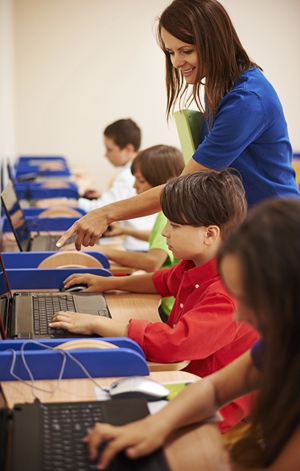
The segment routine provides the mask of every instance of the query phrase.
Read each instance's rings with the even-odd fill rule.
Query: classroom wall
[[[16,152],[15,119],[15,93],[14,70],[14,55],[13,32],[13,25],[14,21],[12,4],[11,0],[0,0],[0,159],[4,159],[8,155],[14,155]]]
[[[16,117],[16,148],[18,154],[30,153],[63,154],[74,164],[85,168],[88,173],[93,175],[96,184],[104,189],[114,171],[103,156],[102,131],[107,124],[119,118],[132,117],[143,128],[143,148],[160,143],[180,145],[174,123],[166,124],[165,113],[164,57],[156,43],[153,26],[156,17],[169,4],[169,0],[0,0],[11,3],[13,7]],[[298,112],[300,103],[298,90],[300,73],[299,51],[300,45],[300,0],[242,0],[220,0],[231,16],[242,41],[250,56],[263,67],[266,75],[275,86],[283,104],[294,149],[300,150],[300,140]]]

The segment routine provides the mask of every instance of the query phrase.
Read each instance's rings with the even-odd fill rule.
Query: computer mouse
[[[75,284],[67,288],[64,287],[66,286],[62,286],[60,289],[61,292],[78,292],[83,290],[89,287],[88,286],[87,284]]]
[[[131,398],[142,397],[149,401],[161,400],[169,395],[169,390],[161,384],[148,378],[141,376],[131,376],[123,378],[112,383],[108,389],[111,398]]]

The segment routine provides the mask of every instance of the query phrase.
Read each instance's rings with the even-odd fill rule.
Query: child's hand
[[[97,199],[101,197],[101,193],[98,189],[94,188],[90,188],[92,189],[86,189],[83,195],[82,196],[88,199]]]
[[[111,228],[104,233],[104,237],[112,237],[121,236],[125,234],[124,229],[124,227],[117,223],[111,223],[109,227]]]
[[[98,469],[105,469],[114,456],[121,450],[126,450],[126,455],[131,458],[136,458],[150,453],[163,445],[164,439],[157,426],[158,422],[150,416],[145,419],[123,426],[116,427],[106,424],[96,424],[94,427],[84,439],[88,446],[90,459],[93,460],[97,459],[98,453],[98,447],[103,441],[107,443],[99,459]]]
[[[59,311],[53,315],[48,327],[55,328],[59,328],[67,330],[70,332],[77,334],[92,335],[95,331],[95,320],[96,316],[88,314],[77,313],[70,311],[65,312],[63,311]]]
[[[90,274],[73,274],[64,280],[63,284],[66,289],[76,284],[85,284],[89,287],[82,291],[84,292],[101,292],[110,289],[110,287],[108,284],[108,277],[104,277]]]

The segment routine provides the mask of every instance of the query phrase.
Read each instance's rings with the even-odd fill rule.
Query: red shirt
[[[247,323],[238,323],[234,320],[235,302],[225,289],[217,271],[216,260],[213,259],[197,268],[192,261],[183,261],[173,267],[156,271],[153,275],[153,281],[158,292],[163,297],[174,296],[176,299],[167,323],[158,322],[152,323],[145,320],[130,319],[128,336],[140,345],[149,361],[170,363],[185,360],[191,360],[185,370],[201,377],[206,376],[220,369],[249,349],[259,335]],[[220,423],[220,430],[224,432],[249,414],[252,403],[251,396],[246,396],[223,408],[221,412],[225,420]]]

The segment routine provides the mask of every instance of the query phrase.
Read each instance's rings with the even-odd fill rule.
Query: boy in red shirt
[[[65,288],[81,282],[89,285],[85,292],[106,291],[114,289],[136,292],[159,293],[162,297],[172,296],[176,299],[167,323],[160,322],[152,323],[145,320],[130,319],[129,324],[98,316],[69,312],[57,312],[52,319],[49,327],[66,329],[74,333],[90,334],[95,333],[105,337],[126,336],[136,341],[142,348],[148,361],[170,363],[185,360],[191,360],[185,370],[203,377],[223,367],[249,349],[259,335],[246,323],[239,323],[234,320],[235,301],[226,291],[218,273],[215,258],[219,247],[227,233],[244,219],[247,209],[243,186],[238,177],[231,174],[227,169],[219,173],[212,171],[198,172],[170,180],[163,189],[161,195],[161,207],[168,221],[162,232],[175,258],[183,260],[173,267],[159,270],[152,273],[130,277],[102,277],[86,274],[73,274],[65,280]],[[246,396],[226,406],[221,410],[224,420],[220,425],[220,429],[223,433],[250,413],[252,402],[250,397]]]

